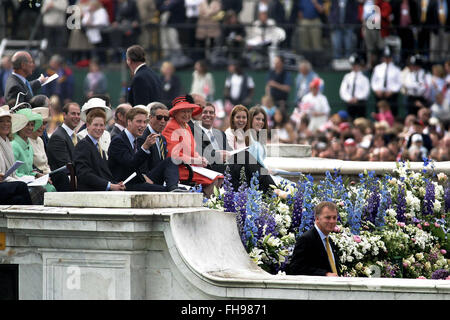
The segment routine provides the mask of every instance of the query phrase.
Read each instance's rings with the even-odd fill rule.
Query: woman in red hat
[[[167,141],[168,156],[179,164],[179,176],[181,181],[189,179],[189,171],[184,164],[188,164],[194,166],[206,167],[207,163],[206,158],[200,155],[196,150],[196,144],[192,133],[189,127],[188,123],[192,116],[196,116],[202,112],[202,108],[194,103],[190,96],[189,95],[176,98],[172,101],[172,107],[169,112],[171,118],[162,133]],[[218,185],[223,181],[223,175],[219,175],[215,178],[211,179],[195,172],[193,172],[192,182],[205,186],[209,186],[213,184]]]

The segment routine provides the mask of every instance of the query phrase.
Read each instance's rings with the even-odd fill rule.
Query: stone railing
[[[240,240],[234,214],[207,209],[202,206],[203,198],[201,194],[185,193],[80,192],[76,193],[45,193],[45,206],[0,206],[0,233],[6,234],[6,246],[0,253],[0,264],[18,265],[19,299],[239,299],[450,299],[450,281],[437,280],[362,278],[336,278],[301,276],[282,276],[272,275],[259,268],[249,257]]]

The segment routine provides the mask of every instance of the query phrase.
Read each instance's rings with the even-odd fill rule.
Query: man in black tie
[[[99,143],[99,139],[103,134],[106,124],[106,113],[98,108],[89,113],[86,118],[87,130],[87,136],[76,145],[74,151],[74,162],[78,185],[78,190],[83,191],[120,191],[125,190],[125,186],[122,182],[116,183],[107,164],[106,155]]]
[[[29,102],[31,99],[41,87],[42,85],[48,78],[42,75],[37,79],[30,82],[25,78],[31,76],[35,68],[35,64],[31,55],[26,51],[18,51],[13,55],[12,60],[13,71],[7,80],[5,90],[5,99],[7,102],[17,99],[19,93],[21,93],[18,102]]]
[[[334,231],[337,221],[338,214],[336,205],[332,202],[325,201],[318,204],[315,208],[315,223],[313,227],[300,236],[295,246],[291,261],[288,266],[286,273],[292,275],[336,276],[340,275],[340,268],[339,257],[336,253],[337,249],[329,237],[329,234]]]
[[[158,134],[149,134],[144,141],[141,137],[147,125],[147,112],[140,108],[132,108],[126,113],[127,124],[127,128],[113,138],[108,149],[108,164],[113,176],[116,181],[125,181],[131,174],[136,173],[136,177],[129,181],[126,186],[128,191],[159,191],[163,192],[168,190],[163,185],[157,184],[149,177],[148,166],[148,162],[151,155],[151,148],[156,142]]]
[[[65,104],[63,108],[64,123],[59,127],[55,131],[51,136],[48,143],[47,148],[48,163],[49,163],[51,170],[55,170],[61,167],[73,162],[73,158],[74,148],[78,141],[75,129],[78,125],[80,121],[80,106],[74,102]],[[71,191],[70,183],[67,174],[64,172],[53,174],[52,177],[53,184],[58,191]]]
[[[148,105],[150,111],[149,122],[141,138],[144,140],[150,135],[157,135],[155,144],[150,147],[150,156],[148,160],[148,176],[154,183],[161,184],[165,183],[167,187],[167,191],[183,191],[178,187],[179,175],[178,166],[174,164],[171,158],[167,156],[168,152],[166,139],[161,133],[165,128],[170,117],[168,109],[163,103],[157,102],[154,102]]]

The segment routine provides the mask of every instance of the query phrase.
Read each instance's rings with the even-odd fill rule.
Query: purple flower
[[[405,191],[403,186],[399,186],[399,188],[397,198],[397,206],[396,210],[397,214],[397,220],[400,222],[406,222],[405,211],[406,213],[406,204]]]
[[[426,186],[426,190],[424,198],[424,204],[423,211],[422,211],[424,215],[429,215],[433,214],[434,203],[435,199],[435,189],[434,185],[430,180]]]
[[[450,211],[450,182],[449,182],[446,187],[444,192],[444,196],[445,210],[444,212],[446,212]]]
[[[229,167],[227,167],[224,177],[224,184],[223,182],[224,188],[224,211],[227,212],[236,212],[235,201],[235,194],[232,183],[231,182],[231,175],[229,171]]]
[[[444,269],[439,269],[435,271],[434,271],[431,277],[431,279],[437,280],[441,279],[443,280],[450,276],[450,272],[448,270]]]

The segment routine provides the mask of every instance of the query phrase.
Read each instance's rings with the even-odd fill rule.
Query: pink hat
[[[310,88],[320,87],[320,86],[322,82],[323,81],[319,78],[317,77],[315,78],[311,81],[309,87],[310,85]]]
[[[195,116],[201,113],[202,113],[202,108],[199,106],[193,103],[193,99],[188,95],[186,96],[181,96],[174,99],[173,99],[172,103],[172,107],[169,111],[170,116],[172,117],[174,116],[174,112],[179,110],[186,109],[193,109],[192,116]]]

